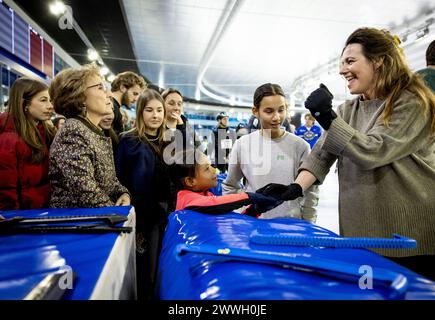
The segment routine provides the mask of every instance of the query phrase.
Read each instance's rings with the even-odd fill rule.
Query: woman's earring
[[[83,105],[83,111],[85,118],[87,114],[87,107],[85,103]]]
[[[29,112],[28,111],[28,107],[27,105],[24,109],[25,113]]]

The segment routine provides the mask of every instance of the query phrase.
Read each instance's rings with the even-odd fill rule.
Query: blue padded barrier
[[[15,300],[23,298],[48,275],[62,271],[67,267],[75,273],[77,277],[72,290],[67,290],[63,298],[69,300],[85,300],[91,298],[99,281],[102,276],[110,258],[116,259],[117,265],[121,266],[125,262],[119,250],[115,251],[115,245],[118,239],[122,239],[124,244],[119,243],[118,249],[122,249],[127,239],[134,238],[134,232],[121,235],[117,233],[87,234],[70,233],[12,234],[4,235],[0,233],[0,299]],[[7,219],[19,216],[26,218],[59,217],[68,216],[117,214],[128,217],[132,206],[117,206],[115,207],[89,208],[49,209],[4,211],[0,211],[1,215]],[[117,294],[125,279],[119,279],[122,269],[120,268],[108,276],[106,283],[114,283],[111,287],[112,291],[102,298]],[[134,273],[135,269],[125,271]],[[133,281],[136,275],[132,274]]]
[[[158,276],[159,294],[161,299],[226,300],[281,300],[285,299],[360,300],[387,299],[435,299],[435,283],[367,249],[355,248],[307,246],[294,246],[281,243],[277,244],[255,243],[251,236],[258,230],[265,230],[310,237],[341,238],[328,230],[298,219],[275,219],[271,220],[259,219],[233,213],[215,216],[185,210],[172,213],[166,230],[160,259]],[[367,276],[372,280],[372,289],[367,281]]]

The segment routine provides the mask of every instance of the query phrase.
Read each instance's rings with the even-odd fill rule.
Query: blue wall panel
[[[10,52],[12,52],[12,13],[9,9],[4,3],[0,3],[0,46],[3,46],[2,47]]]
[[[29,27],[27,23],[15,13],[14,16],[14,54],[23,60],[29,63]]]
[[[55,75],[64,69],[70,67],[62,58],[55,53],[54,56],[54,75]]]

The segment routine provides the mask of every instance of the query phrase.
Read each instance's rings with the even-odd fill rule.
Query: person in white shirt
[[[252,192],[270,183],[287,183],[288,180],[293,181],[297,175],[298,168],[310,153],[310,146],[306,141],[288,132],[281,127],[287,112],[287,106],[282,88],[276,84],[266,83],[256,89],[254,96],[253,114],[261,121],[261,129],[244,136],[236,141],[230,154],[228,175],[222,185],[224,194],[238,193],[243,191],[239,182],[244,178],[246,191]],[[310,190],[305,191],[305,197],[291,201],[287,201],[275,208],[262,214],[261,218],[274,218],[287,217],[300,218],[315,223],[316,219],[316,208],[318,200],[317,186],[313,186]]]

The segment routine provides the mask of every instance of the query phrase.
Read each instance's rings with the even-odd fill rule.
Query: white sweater
[[[297,175],[299,167],[310,153],[310,147],[308,143],[299,137],[287,132],[281,137],[273,139],[262,134],[262,130],[258,130],[242,137],[235,142],[230,155],[228,175],[222,185],[224,194],[238,193],[243,191],[254,192],[258,189],[270,183],[278,183],[287,185],[293,182]],[[287,217],[302,218],[315,222],[317,201],[318,202],[318,186],[314,186],[305,192],[305,196],[296,200],[285,202],[279,206],[269,211],[262,214],[261,218],[270,218]],[[246,179],[245,190],[241,189],[240,182],[243,177]]]

